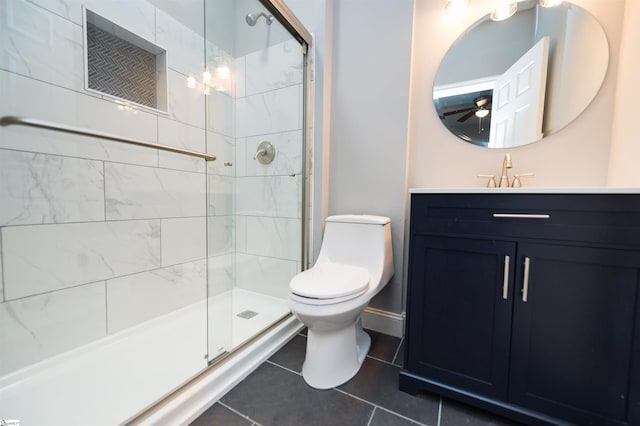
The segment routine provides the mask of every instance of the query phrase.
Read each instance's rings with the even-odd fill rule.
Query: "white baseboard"
[[[404,314],[400,314],[381,310],[376,308],[366,307],[362,315],[362,323],[364,328],[376,331],[397,337],[403,337],[404,331]]]
[[[156,425],[160,424],[183,425],[188,425],[215,403],[242,380],[257,368],[299,332],[304,326],[292,315],[245,347],[232,354],[218,364],[211,367],[195,379],[128,424],[129,425]]]

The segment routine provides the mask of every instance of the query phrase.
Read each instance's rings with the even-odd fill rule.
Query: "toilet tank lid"
[[[327,217],[325,221],[330,222],[355,223],[384,225],[390,222],[390,218],[382,216],[370,215],[344,214],[346,215],[336,215]]]

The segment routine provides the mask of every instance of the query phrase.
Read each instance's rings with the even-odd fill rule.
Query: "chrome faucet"
[[[500,187],[506,187],[506,188],[510,187],[510,183],[507,169],[513,168],[512,161],[510,154],[506,154],[503,160],[502,174],[500,179],[499,186]]]

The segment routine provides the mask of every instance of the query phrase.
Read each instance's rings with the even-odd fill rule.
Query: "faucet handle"
[[[517,188],[522,187],[522,184],[520,180],[521,177],[531,177],[535,176],[534,173],[524,173],[520,174],[515,174],[514,177],[513,181],[511,185],[512,188]]]
[[[495,178],[495,175],[489,175],[481,174],[476,176],[478,177],[476,178],[486,178],[488,179],[487,183],[487,187],[490,188],[495,188],[497,185]]]

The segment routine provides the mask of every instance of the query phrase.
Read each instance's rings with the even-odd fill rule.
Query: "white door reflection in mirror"
[[[460,35],[443,57],[434,81],[433,94],[434,107],[443,125],[453,134],[464,141],[483,147],[512,148],[495,142],[490,144],[490,128],[498,100],[494,92],[496,79],[507,69],[544,37],[549,37],[549,48],[542,131],[537,138],[517,139],[517,145],[531,143],[556,133],[576,119],[588,106],[596,96],[607,74],[609,55],[609,49],[607,37],[600,23],[586,10],[566,0],[556,7],[541,7],[539,0],[523,0],[518,2],[518,12],[506,21],[493,22],[487,14],[472,25]],[[483,108],[491,111],[484,119],[474,112],[479,111],[476,99],[487,98],[490,102]],[[505,122],[500,130],[504,141],[509,128]]]
[[[493,96],[493,106],[490,129],[489,147],[497,148],[512,147],[530,143],[542,138],[542,131],[548,60],[549,56],[549,37],[544,37],[522,56],[506,71],[496,80]]]

